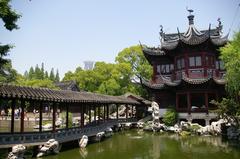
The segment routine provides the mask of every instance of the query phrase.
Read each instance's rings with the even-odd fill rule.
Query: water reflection
[[[220,137],[207,137],[191,136],[184,138],[174,134],[162,134],[156,133],[132,131],[125,131],[113,135],[113,137],[103,141],[103,142],[93,144],[89,144],[85,149],[79,149],[79,148],[63,152],[58,155],[58,159],[66,159],[64,158],[79,159],[83,158],[86,159],[137,159],[196,159],[202,158],[207,159],[217,158],[220,159],[237,159],[240,157],[240,153],[239,149],[230,148],[228,142],[223,142]],[[56,159],[52,156],[44,159]]]
[[[85,148],[80,148],[79,151],[80,156],[85,159],[87,157],[88,153],[87,149]]]

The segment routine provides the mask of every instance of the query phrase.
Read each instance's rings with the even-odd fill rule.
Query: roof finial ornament
[[[223,24],[222,26],[221,18],[219,18],[217,19],[218,23],[217,29],[219,34],[223,33],[222,32]]]
[[[159,33],[162,38],[164,38],[163,26],[161,24],[160,27],[160,32]]]
[[[186,7],[186,8],[189,13],[189,15],[192,15],[192,11],[193,12],[195,11],[192,9],[188,9],[188,7]]]
[[[192,9],[188,9],[188,7],[186,7],[186,8],[189,13],[188,20],[189,18],[189,25],[193,25],[194,23],[194,15],[192,15],[193,10]]]

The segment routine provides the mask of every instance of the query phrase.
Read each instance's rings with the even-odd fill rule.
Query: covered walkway
[[[3,147],[7,145],[22,143],[39,143],[44,142],[53,137],[61,142],[64,142],[79,139],[83,134],[91,135],[103,130],[120,122],[125,122],[130,120],[134,120],[137,109],[135,107],[141,105],[138,101],[122,96],[111,96],[85,92],[78,92],[62,90],[56,90],[41,88],[24,87],[11,85],[0,85],[0,108],[1,112],[0,121],[0,147]],[[125,107],[124,112],[120,114],[119,107]]]

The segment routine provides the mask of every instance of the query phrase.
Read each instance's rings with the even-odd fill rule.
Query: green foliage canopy
[[[163,118],[163,122],[168,126],[172,126],[177,123],[178,116],[177,112],[173,109],[169,109],[164,113]]]

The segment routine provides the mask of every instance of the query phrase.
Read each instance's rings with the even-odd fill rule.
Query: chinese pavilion
[[[189,25],[187,31],[184,33],[179,32],[171,34],[164,33],[162,25],[160,30],[161,44],[159,47],[148,47],[142,44],[142,49],[145,56],[153,68],[153,72],[152,79],[149,80],[141,79],[142,84],[148,91],[160,106],[160,114],[163,114],[166,109],[170,106],[174,106],[179,114],[180,120],[186,120],[199,123],[203,125],[208,124],[212,120],[216,118],[216,114],[208,112],[216,107],[209,102],[213,99],[217,100],[225,95],[224,87],[225,83],[224,77],[225,71],[223,67],[223,63],[219,58],[220,55],[219,48],[225,45],[228,41],[228,35],[223,37],[222,34],[222,25],[220,19],[218,19],[218,25],[216,28],[212,29],[210,24],[208,30],[197,30],[194,24],[194,15],[191,14],[192,10],[189,10],[190,13],[188,17]]]

